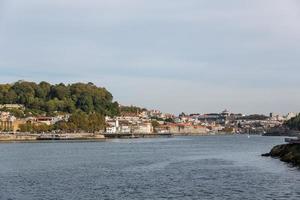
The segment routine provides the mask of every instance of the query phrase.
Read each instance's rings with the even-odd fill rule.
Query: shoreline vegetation
[[[105,116],[115,116],[119,114],[119,106],[118,102],[114,101],[111,93],[104,88],[98,87],[91,83],[76,83],[67,85],[63,84],[59,84],[53,85],[44,81],[39,83],[22,81],[19,81],[12,84],[0,84],[0,104],[1,105],[0,111],[5,113],[6,112],[18,119],[18,127],[9,127],[8,129],[4,122],[0,124],[0,130],[9,131],[14,128],[13,132],[29,132],[33,133],[48,132],[99,132],[105,128]],[[52,117],[56,118],[57,122],[49,124],[45,123],[38,123],[30,118],[34,119],[36,117],[41,117],[45,119]],[[4,106],[6,105],[10,105],[10,107]]]
[[[71,114],[80,111],[87,113],[99,113],[103,115],[113,116],[119,114],[118,102],[114,101],[111,93],[104,88],[95,86],[93,83],[75,83],[66,85],[62,83],[53,85],[44,81],[39,83],[23,81],[19,81],[12,84],[0,84],[0,104],[18,104],[23,106],[24,110],[9,109],[17,117],[26,117],[38,115],[39,116],[43,115],[48,116],[55,116],[61,113],[67,113]]]

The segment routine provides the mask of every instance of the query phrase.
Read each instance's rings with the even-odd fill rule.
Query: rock
[[[262,154],[262,156],[270,156],[274,158],[279,158],[281,161],[293,164],[293,165],[298,166],[300,167],[300,144],[284,144],[282,145],[278,145],[272,148],[273,149],[269,152],[271,153]]]
[[[270,153],[264,153],[266,154],[262,154],[261,156],[266,157],[270,157],[271,156]]]

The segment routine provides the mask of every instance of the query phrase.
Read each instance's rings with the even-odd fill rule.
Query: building
[[[131,123],[125,120],[116,120],[117,127],[117,131],[120,133],[131,133]]]
[[[223,111],[222,111],[221,115],[226,117],[230,115],[230,112],[226,109]]]
[[[20,131],[19,127],[21,124],[25,124],[27,122],[24,120],[19,120],[17,119],[8,112],[0,112],[0,131],[3,132],[16,132]]]
[[[182,123],[180,124],[170,124],[166,125],[168,126],[169,133],[183,135],[187,134],[204,135],[208,133],[209,131],[209,129],[207,127],[199,125],[194,125],[187,123]]]
[[[25,107],[23,105],[19,104],[0,104],[0,109],[5,109],[3,108],[12,109],[24,109]]]
[[[206,114],[198,116],[198,120],[201,122],[207,123],[211,124],[212,123],[224,124],[226,121],[226,116],[216,113],[208,113],[210,114]]]
[[[117,129],[116,126],[115,126],[108,124],[107,123],[106,129],[106,133],[112,134],[117,133]]]
[[[297,114],[292,112],[288,113],[285,117],[285,120],[289,120],[297,116]]]
[[[139,124],[133,128],[133,133],[137,133],[150,134],[154,132],[152,124],[150,122],[147,122]]]
[[[37,117],[36,120],[37,123],[45,124],[49,126],[49,125],[53,124],[53,118],[51,117]]]
[[[114,120],[111,119],[106,121],[106,132],[111,134],[118,133],[131,133],[131,125],[129,121],[116,119]]]

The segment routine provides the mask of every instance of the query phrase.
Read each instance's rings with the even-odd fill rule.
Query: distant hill
[[[104,88],[95,86],[93,83],[75,83],[66,85],[62,83],[53,85],[44,81],[39,83],[23,81],[19,81],[12,84],[0,84],[0,104],[20,104],[25,105],[26,111],[37,115],[42,114],[53,115],[58,112],[69,113],[73,113],[79,111],[86,113],[97,113],[104,115],[114,116],[119,114],[119,107],[118,103],[113,101],[113,97],[111,93]]]

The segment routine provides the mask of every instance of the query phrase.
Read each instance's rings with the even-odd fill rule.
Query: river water
[[[276,159],[261,157],[260,154],[268,152],[274,145],[283,143],[283,138],[279,137],[243,136],[205,136],[201,137],[185,137],[142,139],[130,139],[112,140],[104,142],[67,142],[27,143],[0,143],[0,199],[11,200],[17,199],[24,200],[47,199],[67,200],[80,199],[129,199],[202,199],[227,200],[242,199],[300,199],[300,170],[283,163]]]

